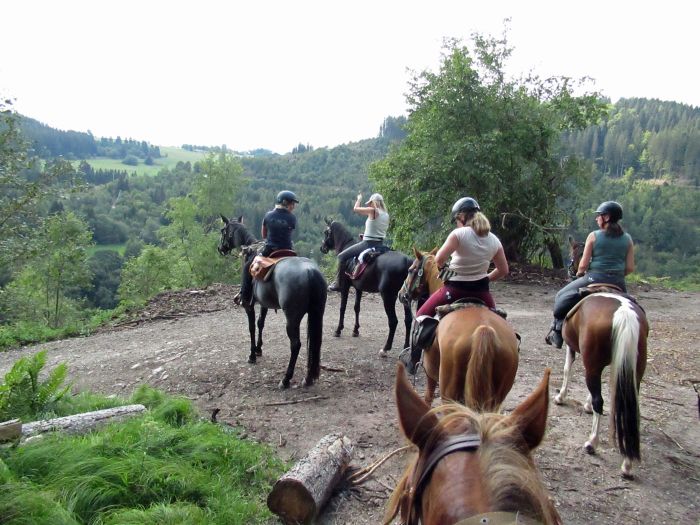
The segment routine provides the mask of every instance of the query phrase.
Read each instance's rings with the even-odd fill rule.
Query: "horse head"
[[[437,251],[437,247],[430,252],[422,252],[415,247],[413,248],[415,259],[409,268],[407,276],[402,287],[399,292],[399,300],[404,304],[417,300],[421,297],[430,293],[429,288],[430,271],[434,269],[437,276],[437,270],[434,257]]]
[[[405,525],[455,523],[467,519],[489,521],[489,516],[496,512],[512,514],[512,523],[520,522],[517,518],[526,517],[544,524],[557,524],[561,522],[534,464],[531,453],[542,441],[546,426],[550,369],[546,369],[539,386],[509,416],[493,413],[478,413],[458,403],[447,403],[433,409],[421,399],[408,381],[404,368],[398,364],[395,395],[401,432],[418,448],[418,454],[410,463],[389,501],[384,523],[388,525],[398,513]]]
[[[568,240],[570,248],[570,258],[568,266],[568,272],[569,276],[572,280],[576,279],[577,274],[580,261],[582,257],[585,243],[578,241],[576,241],[569,235]]]
[[[321,253],[326,254],[335,247],[335,244],[333,232],[333,227],[334,221],[329,217],[325,217],[324,220],[326,224],[326,228],[324,230],[324,238],[321,244],[320,249]]]
[[[226,255],[235,249],[255,241],[243,223],[243,218],[241,215],[236,219],[229,219],[222,215],[221,216],[224,225],[221,229],[221,234],[219,244],[217,248],[218,252],[222,255]]]

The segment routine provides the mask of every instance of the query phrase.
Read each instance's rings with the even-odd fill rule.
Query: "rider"
[[[482,212],[476,200],[470,197],[464,197],[455,202],[451,211],[452,221],[456,226],[436,254],[435,261],[439,268],[444,267],[449,256],[454,254],[447,269],[448,277],[441,288],[434,292],[424,304],[417,311],[412,334],[416,334],[421,323],[426,319],[434,316],[438,306],[450,303],[456,300],[469,297],[482,300],[488,307],[495,308],[495,302],[489,290],[489,283],[507,275],[509,271],[508,263],[500,240],[490,230],[490,222]],[[406,363],[408,372],[413,375],[423,350],[412,337],[410,363]],[[492,260],[495,266],[491,272],[487,271]]]
[[[362,237],[362,241],[349,247],[338,254],[338,272],[335,281],[328,286],[329,291],[340,291],[341,287],[340,284],[344,276],[345,269],[348,261],[360,255],[364,250],[382,245],[389,225],[389,214],[381,194],[373,193],[365,204],[365,206],[361,206],[362,200],[362,194],[358,194],[354,204],[353,211],[358,214],[367,216],[364,233]]]
[[[296,227],[297,221],[292,212],[299,201],[293,191],[285,190],[278,193],[273,210],[267,212],[262,221],[261,235],[266,242],[260,254],[267,257],[276,250],[285,249],[291,250],[293,246],[292,237],[292,232]],[[249,258],[244,264],[241,286],[240,297],[241,304],[250,304],[252,298],[253,284],[249,269],[253,258]]]
[[[593,283],[603,283],[615,285],[626,292],[625,276],[633,272],[635,267],[633,241],[629,234],[624,232],[618,222],[623,216],[622,206],[616,201],[604,201],[595,211],[596,222],[599,229],[588,234],[575,279],[556,294],[553,311],[554,319],[545,340],[547,344],[563,348],[562,326],[567,314],[580,300],[579,289]]]

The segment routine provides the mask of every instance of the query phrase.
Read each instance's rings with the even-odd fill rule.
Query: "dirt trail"
[[[4,373],[20,355],[43,348],[49,349],[49,366],[66,361],[77,388],[127,396],[141,382],[193,399],[205,414],[219,408],[218,421],[245,427],[249,438],[270,443],[287,460],[304,455],[325,433],[344,432],[357,447],[353,466],[365,466],[404,444],[397,428],[392,391],[396,359],[377,356],[386,335],[386,320],[379,296],[363,297],[360,338],[352,338],[347,327],[341,339],[332,336],[338,318],[338,294],[330,294],[326,309],[321,380],[309,389],[295,388],[304,376],[306,358],[300,355],[292,389],[281,391],[276,387],[287,365],[289,354],[282,313],[270,312],[265,331],[264,355],[254,367],[247,363],[248,339],[245,313],[231,302],[233,287],[218,286],[205,290],[161,295],[132,323],[83,338],[65,340],[0,354],[0,373]],[[627,482],[618,475],[621,459],[607,436],[607,417],[602,424],[602,440],[597,456],[585,455],[582,446],[591,429],[591,417],[581,410],[586,394],[581,362],[576,362],[569,402],[563,406],[550,405],[547,435],[535,459],[566,524],[680,523],[697,525],[700,521],[700,431],[697,396],[689,381],[700,381],[699,328],[700,295],[638,288],[631,290],[648,311],[651,326],[649,362],[642,386],[642,464],[633,466],[637,479]],[[504,407],[509,412],[536,386],[545,367],[553,368],[550,395],[562,384],[563,354],[542,343],[550,321],[550,309],[558,283],[539,278],[539,284],[498,283],[492,292],[523,339],[518,375]],[[407,457],[398,456],[388,460],[364,486],[336,494],[318,522],[324,524],[379,524],[389,491],[402,472]],[[415,386],[422,394],[425,382],[420,376]],[[404,331],[400,325],[395,341],[403,341]],[[345,327],[352,325],[349,308]]]

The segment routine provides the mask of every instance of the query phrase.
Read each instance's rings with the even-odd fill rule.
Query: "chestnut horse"
[[[507,321],[485,306],[472,305],[450,313],[440,320],[432,347],[424,352],[423,363],[427,378],[424,400],[429,404],[433,402],[435,389],[439,380],[441,396],[444,400],[460,401],[477,411],[497,411],[513,385],[519,362],[519,343],[515,332]],[[423,253],[414,248],[415,260],[411,266],[400,295],[402,302],[417,300],[423,295],[432,293],[442,286],[435,258],[435,252]]]
[[[456,403],[444,404],[431,410],[413,389],[408,381],[403,365],[398,364],[395,395],[401,432],[418,448],[418,455],[412,460],[389,500],[384,521],[388,525],[398,513],[404,525],[441,525],[490,523],[559,524],[561,520],[536,469],[531,453],[542,441],[546,427],[550,370],[546,368],[541,384],[509,415],[476,412]]]
[[[610,390],[611,394],[610,425],[611,436],[617,436],[618,449],[624,458],[621,468],[623,477],[631,478],[631,461],[640,459],[640,437],[639,388],[645,370],[647,358],[647,340],[649,328],[645,313],[639,305],[624,293],[599,292],[586,296],[569,312],[563,326],[562,334],[567,347],[562,388],[554,399],[557,404],[563,404],[568,391],[572,365],[577,353],[581,354],[585,370],[585,379],[589,394],[583,409],[588,413],[593,413],[592,432],[584,446],[587,453],[594,454],[599,441],[598,434],[604,403],[601,391],[601,378],[603,370],[610,364]],[[577,248],[578,244],[570,240],[573,273],[576,274],[582,251]]]

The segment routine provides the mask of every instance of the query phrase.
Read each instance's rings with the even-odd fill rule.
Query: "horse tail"
[[[639,426],[640,422],[637,373],[638,347],[640,332],[640,323],[637,314],[627,301],[623,301],[613,315],[612,328],[612,348],[611,385],[613,385],[611,396],[610,428],[613,434],[617,435],[618,446],[621,454],[630,459],[640,459],[640,443]]]
[[[320,375],[321,362],[320,364],[324,314],[327,297],[327,286],[325,280],[319,270],[315,269],[309,271],[309,291],[307,321],[307,355],[309,371],[314,379],[318,379]]]
[[[491,326],[481,325],[475,331],[472,336],[471,351],[468,367],[465,386],[465,404],[471,408],[481,412],[486,411],[490,412],[498,410],[500,404],[498,400],[494,385],[497,365],[496,352],[498,341],[496,332]]]

